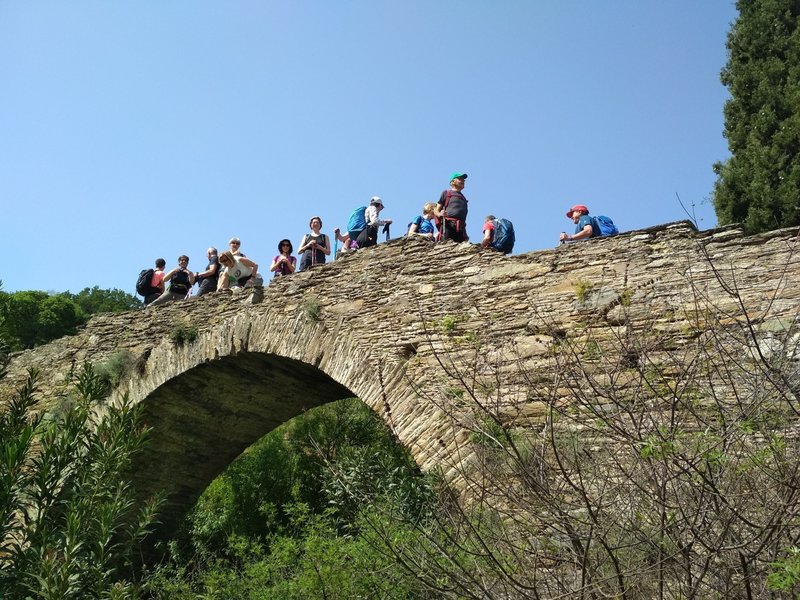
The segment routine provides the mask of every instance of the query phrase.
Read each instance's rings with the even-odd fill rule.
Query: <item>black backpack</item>
[[[154,269],[150,268],[141,271],[138,277],[136,285],[136,293],[145,297],[153,293],[153,288],[151,285],[152,278],[154,274]]]

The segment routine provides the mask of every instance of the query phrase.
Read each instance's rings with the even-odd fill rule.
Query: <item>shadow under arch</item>
[[[143,398],[143,421],[152,428],[148,444],[132,465],[132,480],[140,499],[162,491],[168,496],[159,513],[159,524],[153,537],[162,538],[171,534],[192,504],[207,486],[248,447],[275,428],[308,409],[356,395],[318,368],[298,360],[263,352],[241,352],[202,363],[168,380]]]

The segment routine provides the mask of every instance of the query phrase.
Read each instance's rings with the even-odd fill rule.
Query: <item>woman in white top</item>
[[[219,263],[224,267],[224,271],[220,274],[218,286],[218,290],[225,290],[234,287],[244,287],[249,281],[258,279],[258,265],[254,262],[244,257],[235,256],[229,251],[225,251],[219,255]]]

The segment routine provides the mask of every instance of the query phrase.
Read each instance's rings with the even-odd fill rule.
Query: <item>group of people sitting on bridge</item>
[[[175,268],[165,272],[166,262],[163,258],[156,259],[155,268],[142,270],[137,283],[137,292],[144,297],[145,306],[154,306],[190,297],[194,284],[199,284],[196,295],[200,296],[215,291],[224,291],[236,288],[262,286],[263,278],[259,271],[259,265],[241,252],[241,241],[236,237],[229,239],[229,249],[219,253],[215,247],[207,248],[208,263],[205,270],[192,272],[188,267],[190,257],[181,255]],[[406,236],[418,236],[433,241],[451,240],[458,243],[469,241],[466,225],[469,204],[463,193],[468,174],[456,172],[450,176],[450,187],[442,192],[438,201],[424,204],[421,214],[409,223]],[[304,235],[298,247],[299,265],[290,239],[282,239],[278,244],[278,254],[274,257],[269,269],[274,277],[282,277],[323,264],[332,253],[330,237],[321,232],[323,223],[319,216],[313,216],[309,222],[310,232]],[[391,219],[382,219],[380,214],[384,207],[380,197],[374,195],[367,206],[361,206],[354,210],[349,219],[347,230],[334,229],[334,256],[377,245],[381,226],[388,241]],[[481,245],[507,254],[512,251],[515,240],[513,224],[508,220],[489,215],[484,218]],[[566,214],[577,225],[573,235],[562,233],[560,239],[561,243],[609,234],[601,230],[599,220],[607,217],[590,218],[587,206],[575,205]]]

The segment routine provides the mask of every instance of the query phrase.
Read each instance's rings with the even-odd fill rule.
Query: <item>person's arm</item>
[[[170,281],[173,277],[179,270],[179,267],[176,267],[164,275],[163,279],[162,280],[162,288],[165,283]]]
[[[193,272],[187,269],[188,279],[189,277],[190,286],[193,286],[195,282],[195,276]]]
[[[210,267],[204,272],[195,273],[195,279],[201,279],[209,277],[213,277],[217,272],[218,268],[218,263],[211,263]]]
[[[325,245],[323,246],[318,246],[323,252],[326,256],[330,255],[331,251],[330,246],[330,237],[327,235],[324,236]]]
[[[590,238],[593,233],[593,229],[591,224],[587,224],[582,230],[574,234],[567,236],[568,241],[575,241]]]
[[[306,243],[306,242],[309,238],[309,236],[308,235],[304,235],[298,247],[298,254],[302,254],[308,249]],[[310,241],[309,244],[307,245],[310,245]]]
[[[222,270],[218,279],[217,290],[221,290],[229,288],[229,279],[227,267],[222,269]]]
[[[291,256],[289,258],[288,256],[286,263],[287,265],[289,270],[289,274],[294,273],[295,271],[296,265],[296,261],[295,257]]]
[[[485,248],[490,246],[492,241],[492,235],[493,229],[488,227],[487,226],[484,230],[483,238],[480,244]]]
[[[417,220],[415,219],[410,225],[407,235],[410,236],[417,234],[419,228],[418,227]]]
[[[251,276],[257,275],[258,268],[258,264],[251,260],[246,258],[239,258],[239,263],[251,268],[252,270]]]
[[[270,272],[274,272],[278,270],[282,261],[281,259],[284,258],[282,255],[278,255],[273,261],[270,267]]]
[[[379,222],[378,218],[379,212],[375,206],[370,205],[365,212],[365,221],[367,226],[378,226]]]

